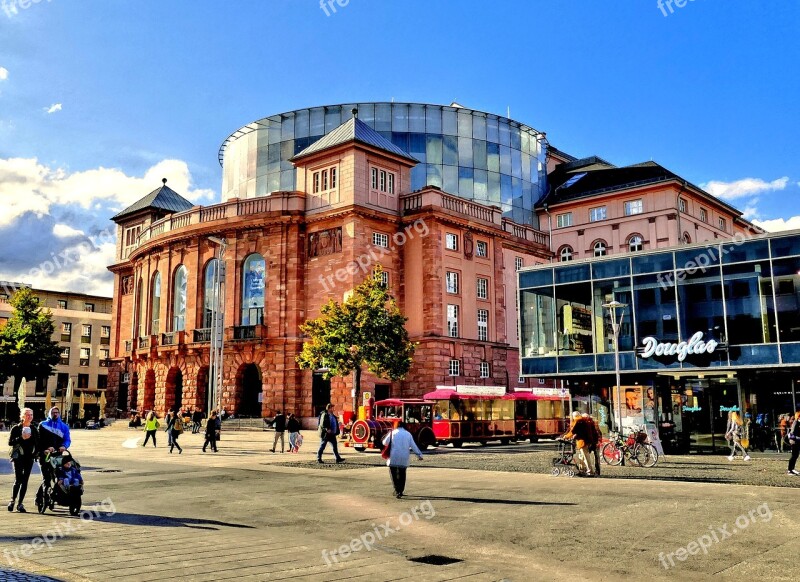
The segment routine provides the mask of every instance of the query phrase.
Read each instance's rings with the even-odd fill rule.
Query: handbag
[[[386,460],[390,459],[391,455],[391,451],[393,435],[393,431],[390,435],[389,443],[385,446],[381,452],[381,457]]]
[[[12,461],[17,459],[21,456],[22,452],[22,447],[19,445],[15,445],[9,448],[9,457]]]

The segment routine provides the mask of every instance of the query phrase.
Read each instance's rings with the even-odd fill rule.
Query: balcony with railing
[[[183,336],[185,332],[181,331],[174,331],[161,334],[161,346],[174,346],[183,343]]]
[[[263,335],[263,325],[249,325],[245,326],[234,326],[232,340],[251,340],[262,339]]]
[[[129,353],[133,351],[133,344],[134,344],[133,340],[125,340],[124,344],[125,352]]]
[[[275,212],[303,212],[305,208],[305,196],[299,192],[274,192],[270,196],[244,200],[232,199],[219,204],[208,206],[198,206],[183,212],[173,214],[153,223],[139,234],[136,243],[124,249],[122,259],[127,259],[129,255],[149,240],[163,236],[178,229],[221,221],[228,221],[240,217]]]
[[[211,340],[212,328],[202,328],[193,330],[193,342],[198,343],[209,343]]]
[[[108,359],[100,359],[99,362],[99,366],[105,368],[106,368],[110,366],[110,360]]]
[[[549,238],[547,234],[528,225],[522,225],[507,219],[502,219],[502,226],[503,230],[510,233],[514,236],[549,248]]]
[[[151,337],[149,336],[146,336],[138,338],[138,349],[149,349],[151,346]]]

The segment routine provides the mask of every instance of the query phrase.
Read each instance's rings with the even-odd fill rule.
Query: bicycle
[[[647,433],[634,427],[634,431],[624,438],[618,433],[611,433],[611,441],[605,444],[600,452],[603,459],[608,465],[615,466],[622,464],[623,457],[633,461],[642,467],[649,468],[655,466],[658,461],[658,453],[653,445],[647,442]]]

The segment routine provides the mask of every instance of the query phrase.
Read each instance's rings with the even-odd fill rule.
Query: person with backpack
[[[167,426],[166,430],[168,434],[169,446],[169,453],[173,453],[173,448],[177,447],[180,455],[182,453],[182,449],[178,443],[178,438],[184,429],[183,422],[177,409],[175,407],[167,417]]]
[[[327,444],[330,442],[337,463],[342,463],[346,460],[339,455],[337,441],[337,437],[340,433],[339,424],[338,420],[334,412],[334,405],[330,403],[326,406],[326,410],[321,413],[319,420],[320,445],[317,456],[317,462],[323,464],[322,455]]]
[[[796,463],[800,454],[800,410],[795,415],[793,422],[787,432],[787,434],[791,448],[791,455],[788,466],[787,474],[794,475],[800,475],[800,472],[795,470]]]

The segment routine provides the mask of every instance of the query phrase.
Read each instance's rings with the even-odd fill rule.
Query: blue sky
[[[800,4],[793,2],[763,4],[740,1],[687,0],[684,6],[653,0],[619,3],[600,2],[381,0],[333,0],[322,9],[318,0],[203,1],[0,0],[0,278],[83,292],[111,293],[110,278],[104,267],[113,261],[113,242],[103,235],[112,214],[159,186],[162,176],[181,194],[204,205],[218,201],[222,177],[216,154],[222,141],[234,130],[261,117],[305,106],[388,99],[447,104],[454,100],[468,107],[503,114],[546,132],[552,145],[579,157],[596,154],[620,166],[652,159],[724,199],[770,230],[800,227],[800,74]]]

